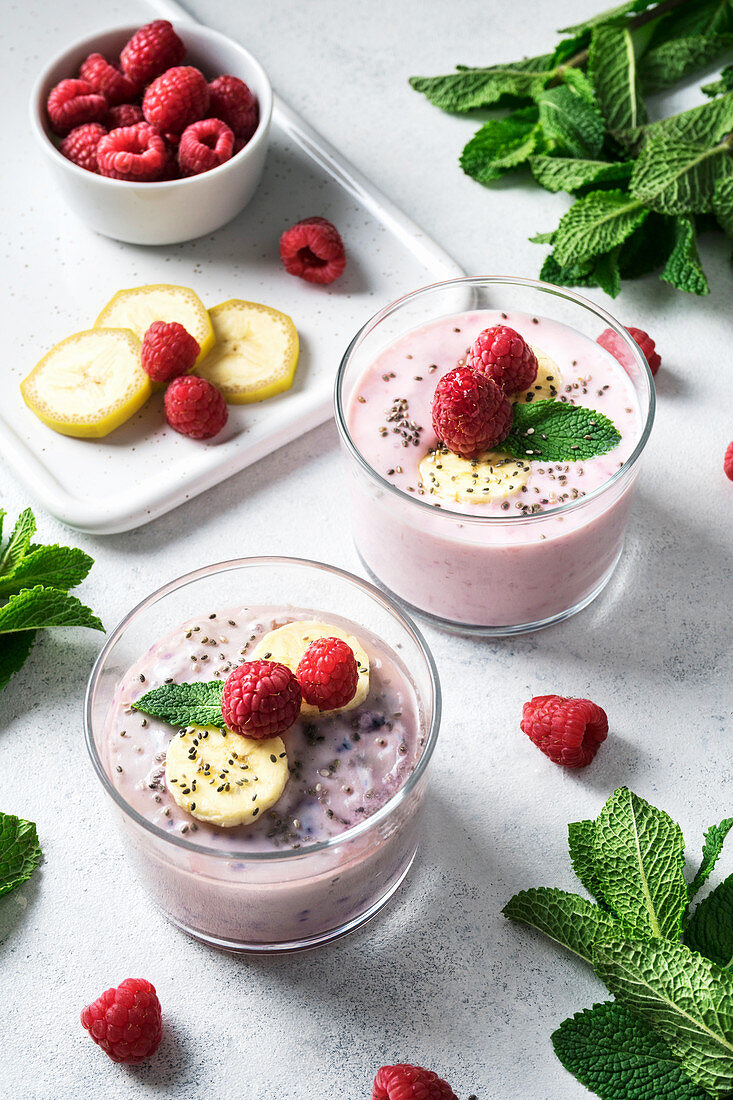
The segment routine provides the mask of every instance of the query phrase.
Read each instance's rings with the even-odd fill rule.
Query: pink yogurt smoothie
[[[355,383],[346,409],[349,434],[368,465],[398,492],[368,485],[364,475],[356,476],[353,517],[356,545],[368,569],[390,590],[413,607],[448,622],[502,630],[541,625],[583,605],[604,585],[620,554],[630,501],[631,482],[599,501],[558,512],[565,504],[578,502],[609,481],[635,450],[643,427],[635,390],[627,373],[604,348],[572,328],[545,317],[483,310],[443,317],[405,334],[382,352]],[[507,324],[556,363],[550,396],[603,413],[612,420],[623,438],[610,453],[585,461],[554,463],[530,461],[527,481],[508,499],[477,499],[476,504],[442,500],[420,480],[419,462],[438,442],[431,425],[431,403],[437,381],[465,358],[468,347],[484,328],[497,324]]]

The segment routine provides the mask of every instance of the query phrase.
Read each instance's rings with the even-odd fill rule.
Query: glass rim
[[[422,633],[409,616],[374,585],[341,568],[311,559],[274,555],[265,555],[226,560],[190,571],[155,589],[132,608],[113,629],[96,659],[88,680],[84,703],[84,730],[86,746],[95,772],[107,794],[126,816],[156,838],[188,852],[228,861],[267,863],[301,859],[359,837],[391,815],[413,789],[425,771],[433,753],[439,732],[442,707],[442,696],[436,664]],[[189,584],[216,574],[243,568],[270,565],[302,566],[326,572],[362,590],[392,616],[407,632],[416,644],[427,667],[433,699],[432,715],[422,754],[413,771],[403,785],[379,810],[356,825],[324,841],[287,851],[253,852],[237,849],[220,851],[165,831],[144,816],[129,803],[111,781],[103,765],[94,739],[92,710],[93,698],[104,664],[112,648],[139,614],[167,596]]]
[[[639,459],[648,441],[655,417],[656,397],[654,379],[645,357],[631,336],[608,311],[573,291],[542,281],[516,276],[462,276],[432,283],[405,294],[380,309],[358,330],[345,351],[336,374],[334,396],[335,420],[342,443],[357,463],[379,486],[403,501],[437,517],[458,518],[466,525],[519,525],[580,510],[595,501],[628,475]],[[649,405],[640,438],[630,456],[608,479],[585,496],[530,515],[481,515],[455,510],[447,506],[438,507],[405,492],[390,482],[372,466],[354,443],[349,430],[342,395],[344,376],[352,356],[363,339],[384,320],[407,303],[431,291],[471,284],[501,286],[520,286],[565,299],[594,314],[603,321],[623,340],[646,379],[649,399]]]

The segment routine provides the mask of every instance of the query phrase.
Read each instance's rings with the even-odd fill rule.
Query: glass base
[[[220,939],[188,926],[165,913],[166,918],[175,926],[195,939],[219,950],[234,954],[275,955],[298,952],[313,949],[344,937],[369,922],[386,906],[403,883],[411,868],[416,855],[416,849],[403,872],[386,893],[364,912],[344,925],[327,931],[319,935],[299,940],[287,941],[273,944],[240,942]]]
[[[468,624],[447,619],[433,614],[407,601],[387,586],[370,568],[356,546],[359,560],[370,579],[389,596],[409,612],[441,630],[458,635],[473,635],[487,637],[500,637],[513,636],[537,631],[560,623],[581,611],[599,596],[608,583],[618,564],[623,550],[622,545],[611,565],[593,590],[579,602],[571,607],[545,619],[523,624],[496,626],[480,624]]]

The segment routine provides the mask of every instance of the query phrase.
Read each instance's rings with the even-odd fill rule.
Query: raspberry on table
[[[608,732],[608,721],[606,713],[590,700],[570,698],[554,695],[535,697],[524,705],[520,727],[540,750],[555,763],[570,768],[586,767],[594,758],[601,743],[606,739]]]
[[[81,66],[80,77],[90,85],[94,91],[104,96],[110,106],[127,103],[135,99],[140,90],[138,85],[122,72],[106,60],[101,53],[93,53],[87,57]]]
[[[180,134],[191,124],[205,117],[209,106],[209,92],[207,83],[201,72],[193,66],[179,66],[168,69],[153,81],[146,90],[143,99],[143,113],[147,122],[155,126],[163,133]]]
[[[359,672],[355,656],[350,646],[344,640],[333,637],[316,639],[308,648],[297,666],[296,676],[301,688],[303,699],[309,704],[317,707],[321,711],[333,710],[346,706],[356,695]]]
[[[222,715],[228,728],[240,735],[256,739],[266,739],[284,734],[294,723],[300,712],[302,698],[300,685],[290,669],[281,663],[265,660],[254,660],[243,663],[229,675],[224,685],[222,700]]]
[[[216,118],[208,118],[191,124],[183,131],[178,148],[178,163],[184,175],[194,175],[208,171],[224,163],[232,157],[234,138],[232,130],[222,121]]]
[[[105,117],[104,123],[110,131],[118,128],[122,128],[135,125],[140,122],[144,122],[144,117],[141,106],[137,104],[127,103],[111,106]]]
[[[228,125],[236,137],[248,141],[256,130],[259,119],[259,111],[257,99],[243,80],[231,75],[221,75],[209,84],[210,103],[208,112]]]
[[[655,341],[644,331],[634,327],[626,327],[626,330],[638,345],[645,357],[653,377],[657,374],[661,364],[661,357],[655,349]],[[608,351],[625,367],[627,366],[624,354],[626,350],[617,334],[611,329],[605,329],[598,338],[596,342]]]
[[[372,1095],[372,1100],[459,1100],[446,1081],[440,1078],[432,1071],[406,1064],[398,1064],[391,1066],[384,1066],[379,1069],[374,1080]]]
[[[513,394],[528,390],[536,379],[538,367],[536,355],[521,335],[506,325],[496,325],[488,328],[481,332],[469,349],[466,365],[492,379],[507,394]]]
[[[143,26],[135,33],[122,50],[120,57],[121,69],[130,80],[141,87],[149,83],[170,67],[180,65],[186,54],[185,45],[168,20],[157,20]]]
[[[222,430],[228,420],[228,411],[226,402],[220,391],[210,381],[191,375],[173,378],[165,393],[164,402],[166,417],[169,424],[175,431],[194,439],[200,440],[212,438]]]
[[[64,136],[77,127],[86,123],[103,121],[108,109],[107,99],[95,91],[87,81],[75,79],[64,79],[52,89],[47,99],[47,112],[52,129],[60,136]]]
[[[165,142],[155,128],[144,122],[128,127],[118,128],[100,139],[97,149],[97,157],[100,173],[104,176],[120,180],[141,182],[160,180],[168,161],[168,153]]]
[[[193,368],[200,351],[200,346],[194,337],[178,322],[155,321],[148,328],[143,339],[141,351],[141,365],[152,380],[159,383],[168,383],[178,376],[185,375]]]
[[[727,447],[724,457],[723,466],[726,476],[733,482],[733,441]]]
[[[280,256],[286,271],[307,281],[320,284],[329,284],[338,279],[346,267],[346,255],[342,239],[335,226],[323,217],[316,216],[305,219],[284,231],[280,240]]]
[[[110,988],[81,1012],[81,1022],[92,1038],[108,1055],[115,1063],[138,1064],[151,1056],[158,1048],[162,1034],[161,1007],[154,986],[145,979],[125,979],[117,988]]]
[[[99,142],[107,133],[106,129],[100,123],[87,123],[76,128],[62,140],[59,146],[59,151],[68,159],[83,169],[95,173],[99,172],[97,157],[97,149]]]
[[[432,405],[432,423],[436,436],[454,453],[470,459],[502,442],[510,431],[512,420],[512,407],[506,395],[493,380],[468,367],[458,367],[444,376],[436,387]]]

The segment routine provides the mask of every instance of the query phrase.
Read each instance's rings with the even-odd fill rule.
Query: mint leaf
[[[518,458],[531,461],[573,461],[584,460],[606,453],[616,447],[622,436],[607,417],[591,409],[554,400],[542,400],[526,404],[514,405],[511,432],[498,448]]]
[[[651,1100],[655,1097],[663,1097],[667,1100],[708,1100],[707,1094],[689,1080],[669,1049],[650,1026],[619,1003],[604,1002],[578,1013],[563,1022],[551,1037],[555,1052],[565,1068],[603,1100]]]
[[[733,3],[729,0],[696,0],[692,3],[683,3],[656,23],[650,43],[651,47],[656,47],[662,43],[692,36],[730,33],[733,29]]]
[[[555,74],[551,53],[505,65],[482,68],[460,67],[457,72],[437,77],[410,77],[410,87],[425,95],[432,104],[446,111],[463,112],[478,108],[532,99],[538,89]]]
[[[29,630],[0,636],[0,691],[4,688],[15,673],[20,670],[31,652],[36,636],[36,630]]]
[[[708,84],[702,86],[702,91],[709,96],[716,96],[733,89],[733,65],[727,65],[721,72],[720,78],[718,81]]]
[[[685,933],[685,942],[687,946],[705,956],[722,968],[730,968],[733,964],[733,875],[731,875],[714,890],[695,908]]]
[[[733,34],[720,34],[716,35],[695,35],[684,38],[678,38],[664,43],[646,53],[644,59],[642,77],[643,88],[647,92],[655,92],[665,89],[688,74],[721,54],[733,46]]]
[[[71,626],[82,626],[104,631],[103,625],[90,609],[81,603],[77,598],[57,589],[38,586],[30,589],[25,589],[13,596],[0,610],[0,636],[11,632],[32,630],[48,627]]]
[[[671,285],[681,290],[698,295],[709,294],[709,286],[700,259],[697,247],[695,224],[692,215],[677,215],[675,244],[660,277]]]
[[[669,1045],[691,1080],[715,1097],[725,1097],[733,1088],[733,976],[685,946],[661,940],[644,942],[619,942],[597,943],[594,949],[594,965],[597,973],[611,991],[625,1006],[648,1022]]]
[[[1,546],[2,538],[3,522],[5,517],[7,513],[4,509],[0,509],[0,544]]]
[[[150,691],[132,704],[133,708],[178,727],[185,727],[191,725],[211,725],[221,727],[225,725],[222,713],[222,698],[224,685],[219,681],[163,685]]]
[[[608,908],[602,896],[601,884],[594,863],[594,846],[595,824],[594,820],[584,820],[568,824],[568,837],[570,857],[574,872],[582,884],[586,889],[604,909]]]
[[[714,213],[720,226],[728,236],[733,237],[733,178],[727,177],[717,181],[713,195],[712,204]]]
[[[40,547],[27,553],[17,565],[4,576],[0,576],[0,597],[5,597],[38,584],[45,585],[66,591],[79,584],[88,575],[94,560],[80,549],[54,545]]]
[[[640,277],[656,270],[666,262],[673,248],[675,239],[673,217],[652,212],[648,217],[623,243],[619,255],[619,268],[621,277],[631,279]]]
[[[42,852],[38,840],[35,824],[12,815],[0,813],[0,896],[5,895],[28,880],[42,859]]]
[[[720,855],[726,838],[733,825],[733,817],[724,819],[717,825],[711,825],[705,833],[700,866],[693,880],[688,887],[688,900],[692,900],[707,880],[715,866]]]
[[[634,44],[628,27],[605,25],[593,30],[589,53],[589,71],[607,127],[612,131],[633,130],[646,122],[646,110],[640,92]]]
[[[619,266],[619,254],[621,245],[617,246],[609,252],[600,255],[593,264],[592,275],[595,282],[604,292],[613,298],[617,297],[621,289],[621,280]]]
[[[642,937],[678,938],[681,930],[682,916],[687,903],[687,885],[684,878],[684,842],[680,828],[667,814],[651,805],[626,788],[619,788],[606,802],[596,822],[594,841],[594,858],[603,896],[615,914],[629,926],[635,936]]]
[[[631,195],[652,209],[665,214],[684,214],[692,212],[709,212],[713,210],[713,193],[719,180],[733,177],[733,159],[726,141],[712,146],[696,142],[664,136],[657,136],[644,143],[633,171],[630,186]]]
[[[657,0],[627,0],[627,2],[600,13],[581,23],[561,29],[561,33],[574,34],[576,35],[600,25],[624,22],[627,15],[645,10],[653,5]]]
[[[592,962],[594,943],[623,933],[620,925],[609,913],[578,895],[556,889],[541,887],[520,892],[510,899],[502,911],[508,919],[534,927],[587,962]]]
[[[575,70],[569,70],[566,78],[569,82],[550,88],[541,89],[536,94],[543,137],[547,149],[571,156],[590,158],[597,156],[602,149],[605,132],[603,121],[599,108],[592,96],[592,90],[579,82],[578,77],[587,83],[585,77]]]
[[[32,511],[29,507],[21,513],[10,536],[8,543],[0,557],[0,576],[15,568],[28,551],[31,539],[36,529],[36,522]]]
[[[541,131],[538,125],[538,111],[534,106],[517,111],[503,118],[488,120],[467,144],[460,157],[460,165],[466,173],[482,183],[487,183],[499,178],[508,171],[521,165],[541,144]]]
[[[540,273],[540,279],[558,286],[581,286],[586,287],[595,285],[591,272],[593,266],[592,261],[586,261],[581,264],[572,264],[562,268],[559,264],[552,253],[545,258]]]
[[[529,157],[529,164],[536,181],[549,192],[566,191],[572,193],[586,186],[607,182],[625,183],[630,177],[634,162],[611,162],[573,158],[556,157],[539,154]]]
[[[590,193],[577,201],[561,219],[555,238],[555,257],[562,267],[589,259],[622,243],[648,216],[648,211],[638,201],[619,189]]]

